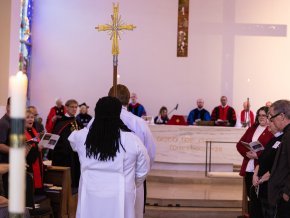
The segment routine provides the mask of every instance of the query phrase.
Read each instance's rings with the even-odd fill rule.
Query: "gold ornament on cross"
[[[113,3],[113,15],[111,15],[112,22],[110,24],[100,25],[96,26],[98,27],[94,27],[100,31],[108,31],[108,32],[110,36],[110,40],[114,39],[113,40],[112,47],[112,53],[114,56],[119,54],[119,50],[118,39],[122,39],[120,37],[120,32],[124,30],[132,30],[137,27],[131,24],[126,24],[121,20],[121,16],[119,14],[119,4],[117,3],[118,4]]]

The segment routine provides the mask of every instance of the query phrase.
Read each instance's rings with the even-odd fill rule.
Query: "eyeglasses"
[[[281,114],[283,113],[280,112],[272,116],[270,113],[268,116],[268,118],[270,122],[272,122],[274,118],[280,115]]]
[[[265,114],[259,114],[258,117],[267,117],[267,115]]]
[[[78,108],[78,106],[74,106],[72,105],[67,107],[74,109]]]

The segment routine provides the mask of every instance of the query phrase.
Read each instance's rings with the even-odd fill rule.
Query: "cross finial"
[[[131,24],[124,24],[122,20],[121,21],[121,16],[119,16],[119,4],[117,3],[118,4],[113,3],[113,15],[111,15],[111,19],[112,19],[111,23],[103,25],[99,25],[96,27],[95,28],[99,30],[97,31],[108,31],[108,32],[110,36],[110,40],[114,39],[113,40],[112,47],[112,53],[113,55],[117,55],[119,54],[119,50],[118,39],[120,39],[120,31],[125,30],[132,30],[137,27]]]

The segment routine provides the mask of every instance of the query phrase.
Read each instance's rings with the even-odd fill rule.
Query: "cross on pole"
[[[122,39],[120,37],[120,32],[124,30],[132,30],[137,27],[131,24],[126,24],[121,20],[121,16],[119,14],[119,4],[117,3],[118,4],[113,3],[113,14],[111,15],[111,19],[112,19],[111,23],[103,25],[98,25],[98,26],[94,28],[99,30],[97,31],[108,31],[108,32],[110,36],[110,40],[112,40],[112,45],[113,65],[113,92],[114,96],[117,96],[117,74],[118,60],[119,48],[118,39]]]

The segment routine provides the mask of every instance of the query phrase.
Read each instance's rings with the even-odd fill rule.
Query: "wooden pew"
[[[44,183],[53,184],[54,186],[58,186],[62,187],[62,191],[57,191],[47,192],[48,197],[51,199],[52,205],[55,211],[57,211],[57,217],[64,218],[75,218],[78,197],[78,193],[73,194],[71,186],[71,181],[70,168],[68,167],[53,166],[49,166],[44,174]]]
[[[68,200],[69,192],[71,193],[71,188],[70,168],[69,167],[49,166],[48,166],[44,173],[44,183],[48,184],[52,184],[55,186],[57,186],[62,188],[62,190],[50,190],[46,191],[47,196],[50,198],[52,207],[53,207],[54,212],[57,216],[55,217],[64,218],[68,218],[69,216]]]
[[[76,213],[78,198],[78,193],[74,193],[74,194],[70,191],[69,190],[68,201],[68,207],[69,213],[68,211],[69,215],[69,218],[74,218],[76,217]]]

